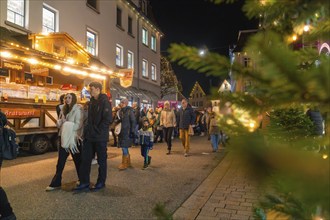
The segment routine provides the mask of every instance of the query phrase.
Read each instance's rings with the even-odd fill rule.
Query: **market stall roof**
[[[87,64],[83,63],[72,63],[68,57],[56,54],[51,51],[44,51],[40,48],[36,48],[33,45],[33,41],[29,40],[28,35],[24,35],[0,26],[0,54],[1,58],[27,62],[40,65],[49,68],[74,74],[81,75],[88,77],[104,79],[107,77],[114,78],[119,78],[123,77],[123,74],[111,69],[105,64],[97,58],[86,52],[81,52],[86,56],[89,61]],[[68,46],[72,48],[78,48],[82,50],[82,46],[76,42],[73,38],[66,33],[52,33],[48,35],[54,39],[55,35],[58,39],[68,39],[68,43],[63,46]],[[39,36],[39,34],[30,34],[30,39],[33,36]],[[61,40],[56,41],[61,43]],[[47,36],[43,37],[47,39]]]
[[[141,101],[146,100],[159,100],[160,98],[154,93],[150,91],[142,90],[140,88],[140,90],[135,87],[124,88],[122,87],[118,84],[114,82],[111,82],[110,85],[110,91],[117,91],[119,95],[122,95],[128,97],[132,97],[139,98]]]

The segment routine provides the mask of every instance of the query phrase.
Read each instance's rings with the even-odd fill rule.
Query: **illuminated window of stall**
[[[116,47],[116,66],[118,66],[122,67],[123,65],[123,47],[117,44]]]
[[[86,45],[87,45],[86,47],[88,52],[92,54],[94,56],[98,55],[97,54],[97,36],[96,32],[89,30],[87,30],[86,34],[87,40]]]
[[[44,5],[43,8],[43,32],[56,32],[56,20],[57,12],[53,9],[46,5]]]
[[[19,26],[24,27],[25,27],[25,0],[7,0],[7,20]]]

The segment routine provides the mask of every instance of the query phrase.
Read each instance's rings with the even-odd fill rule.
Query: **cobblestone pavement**
[[[257,191],[257,183],[249,177],[248,166],[245,166],[233,153],[229,153],[222,161],[195,191],[176,211],[174,214],[174,219],[177,220],[182,219],[186,220],[190,219],[203,220],[224,219],[241,220],[246,220],[253,219],[253,205],[257,203],[257,199],[259,195]]]
[[[16,160],[5,161],[1,170],[1,185],[6,191],[18,219],[102,219],[113,220],[157,219],[152,211],[157,204],[163,204],[168,213],[174,213],[187,198],[199,187],[218,165],[225,155],[224,150],[214,154],[207,137],[194,136],[191,140],[191,156],[184,157],[181,142],[177,137],[173,142],[172,155],[166,155],[167,148],[165,143],[154,144],[154,148],[150,153],[152,159],[151,166],[146,170],[142,170],[143,160],[139,147],[130,148],[133,168],[121,172],[117,168],[121,161],[121,149],[114,147],[108,147],[108,176],[105,189],[95,192],[74,194],[70,191],[74,186],[77,179],[73,161],[68,160],[64,170],[62,182],[62,189],[51,192],[44,192],[54,174],[57,158],[57,152],[50,152],[43,155],[25,156],[21,155]],[[92,165],[91,177],[92,182],[97,179],[97,165]]]

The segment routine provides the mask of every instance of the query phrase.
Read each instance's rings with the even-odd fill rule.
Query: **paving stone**
[[[231,218],[231,214],[225,213],[218,213],[216,217],[218,217],[218,220],[230,220]]]
[[[247,220],[251,217],[249,216],[243,215],[233,214],[235,215],[231,215],[231,220]]]
[[[221,208],[216,208],[215,211],[219,213],[235,214],[238,212],[236,210]]]
[[[240,203],[240,206],[251,207],[252,207],[252,203],[246,202],[242,202],[244,203]]]
[[[225,207],[226,209],[239,210],[245,210],[245,208],[238,205],[226,205]]]
[[[227,205],[235,205],[239,206],[240,204],[240,202],[236,201],[232,201],[228,200],[230,201],[226,200],[228,201],[223,202]]]
[[[251,211],[244,211],[238,210],[237,213],[239,215],[244,215],[249,216],[253,215],[252,209]]]
[[[217,212],[215,211],[211,211],[213,212],[204,209],[203,208],[199,214],[199,216],[215,217],[217,214]]]

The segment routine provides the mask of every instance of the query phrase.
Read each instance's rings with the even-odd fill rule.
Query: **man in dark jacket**
[[[93,82],[89,84],[90,92],[92,97],[89,104],[88,109],[88,114],[87,123],[84,129],[84,139],[83,143],[81,159],[82,159],[81,164],[79,175],[80,180],[80,184],[75,189],[76,192],[83,191],[88,191],[90,187],[89,185],[90,181],[91,162],[94,157],[95,153],[97,154],[97,159],[99,167],[99,172],[97,181],[95,185],[91,190],[96,191],[105,187],[105,185],[107,174],[107,143],[109,140],[109,126],[112,120],[112,110],[111,105],[108,98],[106,94],[101,93],[102,89],[102,84],[98,82]]]
[[[2,187],[0,185],[0,219],[9,220],[16,220],[16,217],[8,200],[6,193]],[[3,129],[7,122],[7,119],[5,114],[1,112],[1,109],[0,112],[0,173],[3,159],[2,151],[3,151],[2,147],[4,146]],[[1,182],[1,172],[0,174],[0,184]]]
[[[185,99],[184,98],[181,102],[182,107],[180,108],[179,112],[179,116],[178,123],[179,127],[180,139],[182,140],[182,144],[184,148],[184,156],[187,157],[190,149],[190,139],[188,131],[189,131],[189,126],[191,126],[194,124],[195,120],[195,115],[193,110],[191,106],[189,105],[187,100]]]

